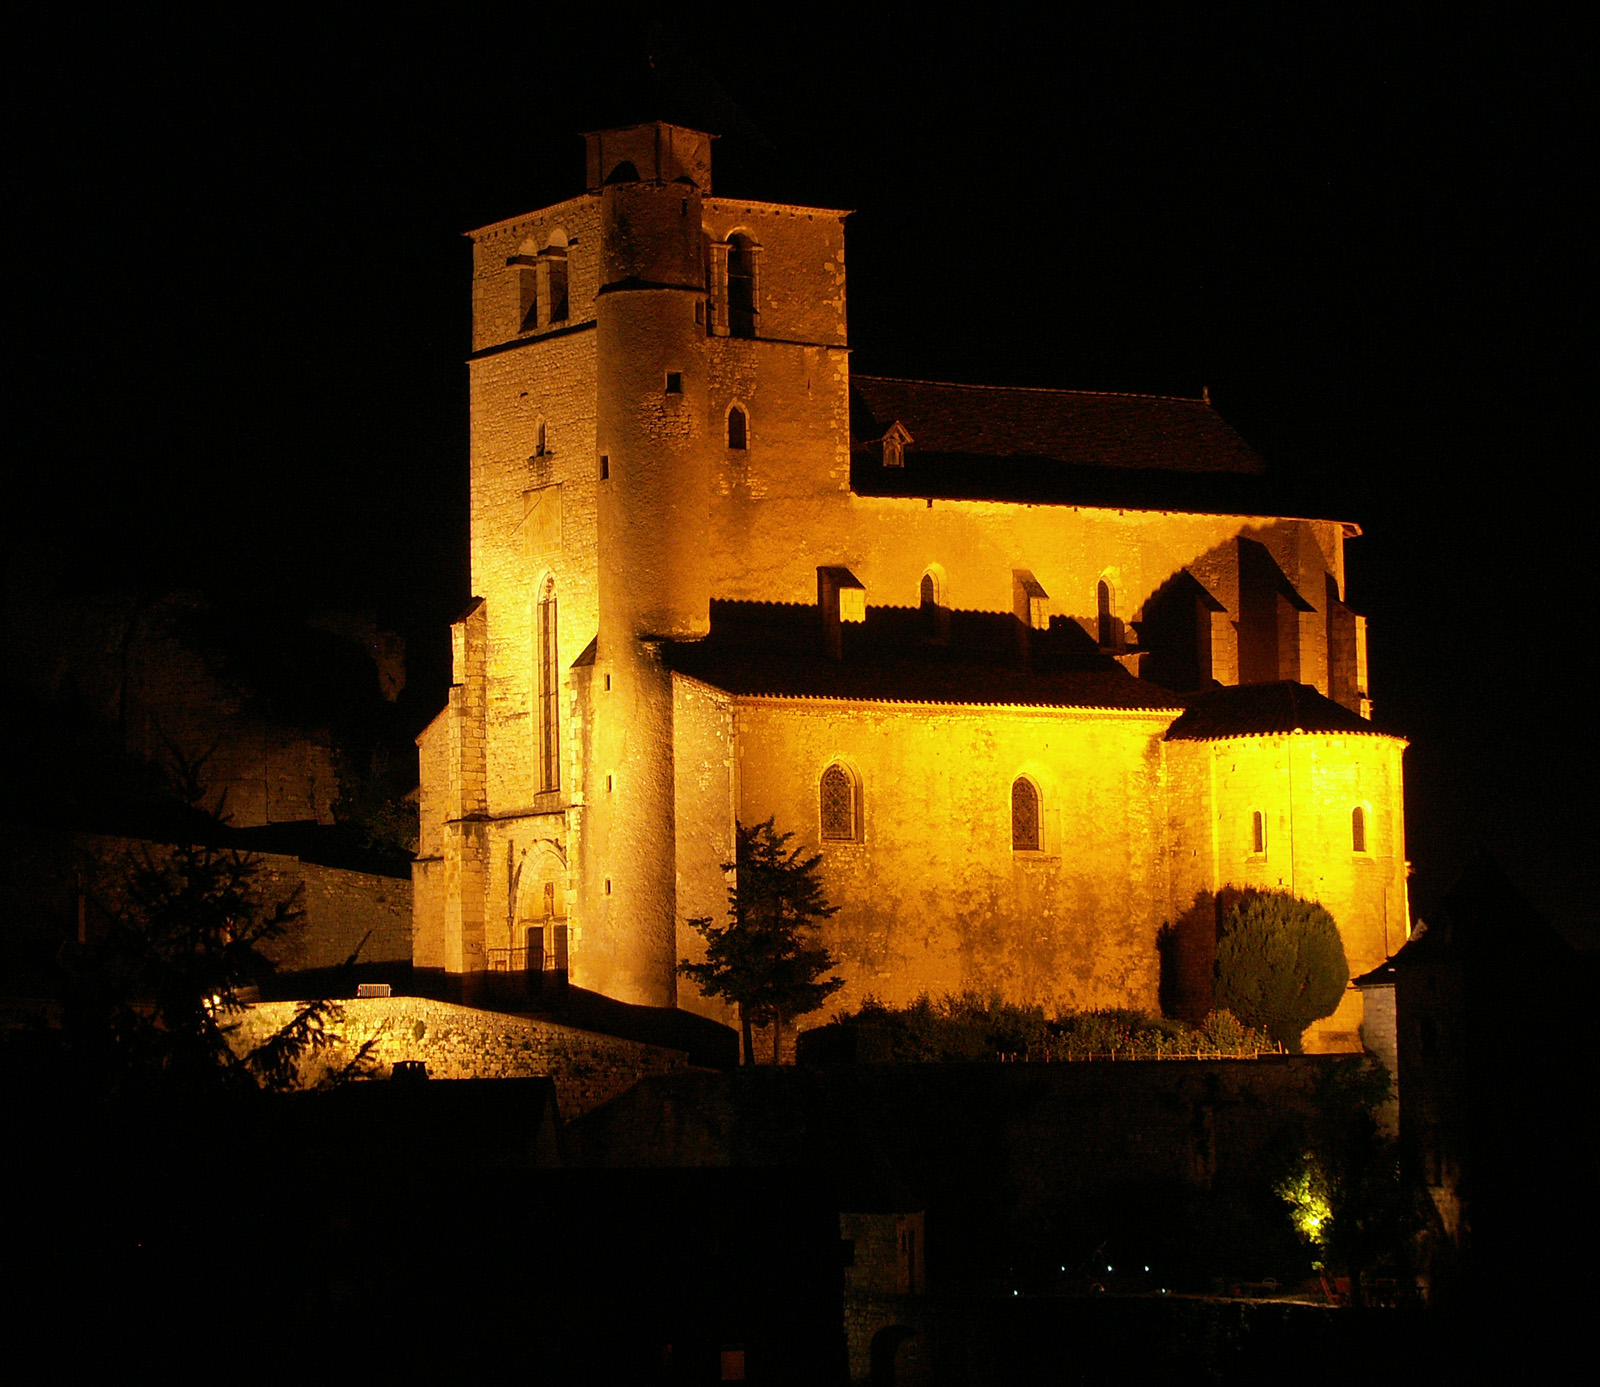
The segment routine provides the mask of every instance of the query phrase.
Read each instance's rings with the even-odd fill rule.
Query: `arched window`
[[[539,722],[540,790],[546,793],[560,788],[559,725],[559,660],[557,602],[554,579],[546,580],[538,605],[537,616],[537,634],[539,658],[538,700]]]
[[[523,241],[516,254],[507,263],[515,267],[519,280],[521,329],[524,333],[566,322],[569,313],[568,270],[567,262],[568,238],[563,228],[555,227],[541,248],[533,237]]]
[[[549,307],[548,320],[551,324],[566,322],[569,313],[568,268],[566,248],[552,246],[545,251],[548,268],[548,295]]]
[[[935,638],[938,633],[938,605],[935,581],[931,573],[925,573],[920,580],[919,595],[919,627],[924,638]]]
[[[1358,805],[1353,808],[1351,815],[1351,826],[1352,850],[1357,853],[1367,853],[1367,818],[1364,806]]]
[[[730,449],[745,450],[747,446],[747,417],[743,409],[736,405],[729,409],[727,420],[727,445]]]
[[[1267,833],[1265,816],[1260,810],[1252,811],[1251,832],[1251,852],[1256,855],[1264,855],[1267,850]]]
[[[820,784],[820,807],[821,837],[824,841],[845,842],[859,841],[861,824],[860,801],[857,782],[850,772],[840,764],[834,763],[824,771]]]
[[[756,292],[756,245],[749,237],[735,233],[728,241],[727,269],[729,334],[736,337],[752,338],[756,336],[757,307]]]
[[[1040,803],[1037,787],[1026,777],[1018,777],[1012,784],[1012,843],[1014,852],[1040,851],[1042,846]]]

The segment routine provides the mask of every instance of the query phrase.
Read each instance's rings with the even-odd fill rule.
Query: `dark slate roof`
[[[1204,399],[965,385],[854,375],[851,387],[852,485],[859,494],[1015,501],[1248,514],[1278,514],[1264,482],[1264,463]],[[912,436],[903,467],[883,467],[880,439],[898,421]]]
[[[945,704],[1173,710],[1181,705],[1176,697],[1121,671],[1031,673],[1016,669],[937,665],[908,661],[833,661],[824,657],[738,652],[705,642],[675,644],[668,660],[673,669],[737,695]]]
[[[1362,989],[1369,987],[1395,986],[1395,978],[1397,955],[1386,960],[1367,972],[1350,980],[1352,986]]]
[[[663,649],[670,668],[736,695],[941,704],[1034,706],[1177,711],[1183,700],[1157,686],[1134,678],[1113,661],[1072,641],[1083,639],[1080,627],[1035,633],[1036,658],[1032,670],[1019,667],[1002,638],[1011,617],[991,621],[989,614],[953,612],[951,645],[922,645],[913,638],[916,609],[869,608],[867,623],[845,625],[843,659],[833,661],[822,649],[820,624],[814,607],[718,602],[712,604],[712,634],[702,641],[666,643]]]
[[[1167,729],[1166,740],[1206,740],[1255,735],[1278,735],[1297,732],[1357,735],[1385,735],[1358,714],[1327,698],[1310,686],[1288,681],[1263,684],[1223,687],[1190,698],[1187,710]]]

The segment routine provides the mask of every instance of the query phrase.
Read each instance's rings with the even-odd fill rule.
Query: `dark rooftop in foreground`
[[[1187,710],[1167,729],[1166,740],[1206,740],[1242,736],[1287,734],[1296,732],[1359,735],[1384,735],[1371,722],[1323,695],[1311,686],[1288,681],[1221,688],[1190,697]]]
[[[853,375],[851,385],[852,487],[863,495],[977,499],[1244,514],[1271,514],[1262,460],[1204,399],[953,384]],[[884,466],[881,440],[896,422],[910,435],[902,466]]]

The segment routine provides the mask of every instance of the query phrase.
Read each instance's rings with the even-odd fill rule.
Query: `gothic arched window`
[[[539,720],[540,790],[546,792],[560,789],[559,729],[559,659],[557,603],[554,578],[546,580],[537,608],[538,676],[537,693]]]
[[[566,322],[569,315],[569,288],[567,251],[564,234],[560,233],[562,242],[558,245],[553,237],[543,254],[547,269],[547,284],[548,322],[554,324]]]
[[[1098,644],[1104,649],[1109,649],[1116,644],[1115,622],[1111,590],[1107,581],[1101,580],[1097,586],[1097,634]]]
[[[743,409],[736,405],[729,409],[727,420],[727,445],[730,449],[745,450],[747,446],[747,417]]]
[[[820,784],[820,808],[821,838],[825,841],[858,841],[860,836],[860,806],[857,782],[847,769],[835,762],[824,771]]]
[[[937,587],[934,577],[931,572],[923,575],[920,581],[919,592],[919,630],[924,640],[936,640],[940,632],[940,618]]]
[[[728,329],[730,336],[752,338],[756,336],[757,305],[756,300],[756,244],[749,238],[737,233],[728,240],[727,272]]]
[[[1027,777],[1018,777],[1012,784],[1012,850],[1019,852],[1040,851],[1042,847],[1040,803],[1038,788]]]

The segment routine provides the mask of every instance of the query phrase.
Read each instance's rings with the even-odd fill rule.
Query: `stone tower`
[[[671,678],[658,656],[660,640],[703,638],[709,631],[710,575],[705,267],[702,246],[702,198],[710,186],[711,140],[706,134],[655,124],[588,136],[588,190],[600,199],[600,275],[596,303],[599,590],[598,642],[591,683],[593,775],[586,813],[582,890],[587,905],[586,956],[609,993],[633,1001],[672,1006],[676,999],[673,727]]]
[[[752,399],[769,404],[756,430],[787,455],[794,476],[825,474],[832,495],[848,491],[842,213],[711,196],[711,135],[657,122],[586,135],[586,192],[564,202],[476,231],[471,396],[472,606],[455,625],[452,702],[419,741],[423,782],[415,963],[463,975],[527,966],[535,952],[585,986],[628,1001],[673,1006],[686,910],[672,678],[661,659],[662,643],[692,641],[707,635],[712,591],[741,596],[739,564],[725,561],[733,491],[728,463],[744,456]],[[694,880],[721,881],[719,864],[732,856],[733,810],[726,803],[693,833]],[[784,600],[811,601],[815,574],[798,545],[781,545],[791,560]],[[690,914],[720,909],[720,884]]]

